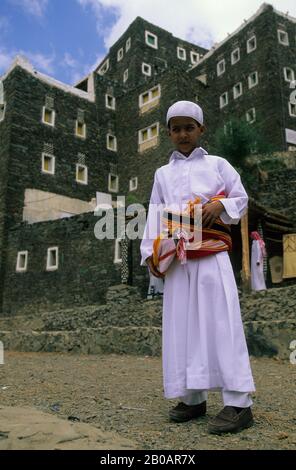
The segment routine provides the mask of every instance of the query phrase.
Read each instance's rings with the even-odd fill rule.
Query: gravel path
[[[47,353],[29,353],[7,352],[5,356],[5,364],[0,366],[0,397],[2,405],[17,406],[32,406],[40,410],[55,414],[62,418],[79,419],[83,422],[95,424],[108,431],[117,431],[120,435],[138,443],[137,449],[195,449],[296,449],[296,408],[295,399],[296,377],[296,366],[276,358],[250,358],[257,388],[253,409],[256,425],[236,435],[213,436],[207,434],[207,420],[219,411],[222,405],[219,393],[210,393],[208,404],[208,415],[198,420],[180,424],[170,423],[168,419],[168,411],[178,400],[167,400],[163,399],[161,359],[152,357],[109,355],[78,355]]]

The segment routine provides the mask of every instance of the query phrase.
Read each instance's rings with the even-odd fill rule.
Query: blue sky
[[[171,32],[176,36],[208,48],[220,41],[242,24],[243,20],[253,15],[263,2],[259,0],[251,0],[247,2],[238,0],[224,0],[219,3],[215,0],[138,0],[0,0],[0,75],[6,71],[17,54],[25,55],[38,70],[68,84],[73,84],[92,70],[106,55],[110,46],[115,42],[137,16],[141,16],[151,22]],[[271,2],[277,9],[284,12],[288,10],[290,15],[296,17],[296,0],[281,0]]]

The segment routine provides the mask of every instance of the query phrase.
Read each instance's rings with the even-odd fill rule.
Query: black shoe
[[[214,434],[220,434],[229,432],[233,433],[238,432],[253,425],[253,417],[252,412],[250,407],[246,408],[242,408],[238,413],[234,406],[225,406],[214,418],[210,420],[208,428],[208,432]]]
[[[186,405],[185,403],[181,402],[175,407],[170,410],[169,413],[170,420],[174,421],[175,422],[185,422],[190,420],[196,418],[203,416],[206,414],[206,401],[203,402],[197,405]]]

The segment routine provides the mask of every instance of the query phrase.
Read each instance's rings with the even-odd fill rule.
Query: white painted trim
[[[17,255],[16,272],[25,272],[27,271],[28,259],[28,252],[27,250],[25,251],[19,251]],[[22,256],[25,256],[25,262],[23,267],[20,266],[20,260]]]
[[[240,97],[243,93],[243,91],[242,82],[239,82],[233,86],[233,98],[236,99]],[[238,86],[239,88],[239,93],[237,90]]]
[[[128,79],[128,70],[127,68],[124,72],[123,77],[123,83],[125,83]]]
[[[108,191],[110,192],[117,193],[119,189],[119,176],[113,173],[109,173],[108,176]],[[112,178],[113,176],[116,180],[116,186],[114,190],[111,185]]]
[[[109,70],[110,62],[108,57],[100,67],[99,66],[98,73],[99,75],[103,75]]]
[[[251,89],[257,85],[258,85],[258,72],[257,71],[250,73],[248,76],[248,85],[249,89]],[[255,75],[255,82],[252,82],[252,76]]]
[[[54,175],[55,173],[55,156],[45,152],[42,152],[42,164],[41,169],[42,173]],[[52,164],[53,168],[52,171],[48,171],[44,169],[44,157],[49,157],[52,161],[53,162]]]
[[[121,48],[117,51],[117,62],[121,61],[123,58],[124,54],[124,50],[125,49]]]
[[[145,43],[149,46],[155,49],[158,49],[158,39],[157,35],[154,34],[147,30],[145,30]],[[148,37],[150,36],[154,37],[155,41],[155,43],[153,46],[152,44],[148,42]]]
[[[198,63],[200,59],[200,54],[194,51],[190,51],[190,59],[192,64],[194,64],[194,65]],[[193,60],[195,59],[192,57],[197,56],[197,60]]]
[[[58,269],[59,263],[59,251],[58,247],[49,247],[47,251],[47,257],[46,270],[49,271],[53,271]],[[54,265],[50,265],[50,253],[52,252],[56,252],[56,264]]]
[[[75,123],[75,136],[80,138],[82,139],[86,139],[86,125],[87,124],[83,123],[83,135],[81,135],[77,132],[78,128],[78,120],[76,120]]]
[[[0,115],[0,122],[4,121],[5,117],[6,109],[6,102],[2,103],[0,103],[0,106],[3,106],[3,110],[1,114]]]
[[[237,63],[238,61],[239,63],[240,57],[240,49],[239,47],[235,49],[231,52],[231,65],[233,65]],[[238,51],[238,58],[235,59],[235,55]]]
[[[139,130],[138,133],[138,143],[140,144],[148,142],[150,140],[154,139],[154,138],[159,136],[159,122],[156,122],[147,127]],[[148,132],[148,138],[145,140],[142,139],[142,133],[147,130]],[[157,130],[157,134],[153,136],[151,136],[151,129],[155,127],[156,125]]]
[[[129,191],[133,191],[137,190],[138,186],[138,177],[134,177],[129,180]],[[135,181],[135,184],[133,184],[133,181]]]
[[[52,127],[56,126],[55,125],[55,110],[47,109],[46,106],[43,106],[42,109],[42,123]],[[52,114],[53,118],[51,123],[45,121],[45,111],[50,111]]]
[[[161,85],[159,84],[144,92],[139,95],[139,106],[140,108],[146,105],[147,104],[159,99],[160,99],[161,95]],[[153,91],[157,88],[159,92],[157,96],[156,97],[152,97]],[[149,95],[148,102],[147,100],[144,104],[143,99],[143,95],[145,95],[147,94]]]
[[[131,37],[129,37],[126,41],[125,47],[125,51],[128,52],[130,50],[131,46]]]
[[[280,29],[277,30],[278,40],[279,44],[286,46],[289,46],[289,37],[288,32]],[[283,41],[281,38],[281,34],[284,34],[285,38]]]
[[[221,109],[228,105],[229,101],[228,96],[228,92],[224,92],[221,96],[220,94],[220,109]],[[225,96],[226,98],[225,103],[223,97]]]
[[[295,78],[295,74],[294,70],[290,67],[284,67],[283,72],[284,70],[284,75],[285,81],[287,81],[289,83],[294,82]],[[288,79],[287,72],[288,71],[292,72],[292,78],[290,79]]]
[[[178,46],[177,49],[177,57],[181,60],[186,61],[186,56],[187,58],[186,51],[184,48]],[[184,54],[183,58],[181,54],[183,52]]]
[[[255,107],[251,108],[246,112],[246,119],[249,124],[251,124],[255,122],[256,120],[256,111]],[[253,117],[252,119],[248,119],[249,116],[250,118],[252,113]]]
[[[108,133],[107,132],[106,139],[106,146],[108,150],[116,152],[117,150],[117,139],[115,135]],[[111,148],[109,145],[110,137],[114,138],[114,148]]]
[[[289,109],[289,115],[292,117],[296,117],[296,104],[293,103],[289,101],[288,103]]]
[[[225,59],[220,60],[217,64],[217,76],[220,76],[224,74],[226,69],[226,64]],[[222,70],[221,67],[222,63],[223,65]]]
[[[76,166],[76,181],[77,183],[87,185],[88,183],[88,167],[86,165],[79,163],[77,163]],[[79,168],[83,168],[85,171],[85,176],[84,180],[82,180],[78,179],[78,172]]]
[[[142,74],[146,75],[147,76],[151,76],[152,74],[152,66],[149,64],[143,62],[142,65]],[[148,73],[144,71],[144,68],[147,67],[149,68],[149,72]]]
[[[251,53],[257,49],[257,40],[256,35],[254,35],[250,37],[247,41],[247,52],[248,54]],[[250,46],[250,44],[252,41],[253,43],[255,39],[255,44],[254,46]]]
[[[106,93],[105,96],[105,104],[106,108],[114,110],[116,109],[116,99],[115,97],[111,95]],[[108,97],[112,99],[112,103],[110,107],[109,105],[108,100]]]

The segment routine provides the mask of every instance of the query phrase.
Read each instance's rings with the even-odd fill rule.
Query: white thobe
[[[189,260],[183,265],[175,258],[165,277],[163,307],[162,332],[162,350],[164,394],[166,398],[175,398],[187,395],[194,390],[198,391],[214,389],[223,391],[250,392],[255,391],[241,316],[237,287],[227,251],[197,259]],[[223,158],[210,155],[199,146],[187,157],[175,150],[168,164],[158,169],[155,174],[146,225],[141,245],[141,265],[146,265],[145,259],[152,254],[157,229],[153,212],[154,204],[185,204],[199,196],[204,204],[213,196],[224,191],[227,199],[220,200],[225,207],[220,216],[225,224],[237,224],[247,208],[248,197],[241,182],[238,172]]]
[[[252,289],[257,291],[262,290],[266,290],[266,286],[264,277],[263,266],[263,255],[259,240],[253,240],[252,244],[251,257],[251,285]]]

